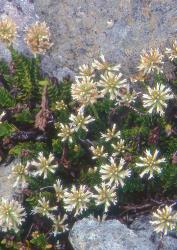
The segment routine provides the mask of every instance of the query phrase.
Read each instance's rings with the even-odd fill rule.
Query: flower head
[[[155,228],[155,230],[157,233],[161,232],[165,234],[166,235],[169,229],[170,230],[174,230],[177,224],[177,212],[173,211],[172,212],[172,207],[166,205],[165,207],[160,209],[160,208],[155,212],[153,214],[151,223]]]
[[[144,74],[148,74],[154,72],[158,72],[156,73],[162,72],[162,68],[163,62],[162,60],[164,56],[159,52],[159,49],[153,49],[151,48],[149,52],[143,51],[142,55],[140,57],[140,63],[138,67],[139,70],[144,72]]]
[[[121,133],[119,132],[121,131],[117,131],[116,133],[116,124],[113,124],[113,126],[110,130],[109,127],[106,132],[106,134],[102,133],[101,134],[101,138],[105,140],[105,141],[109,141],[113,139],[114,138],[120,138]]]
[[[133,103],[135,103],[136,100],[139,93],[135,92],[137,91],[131,90],[130,89],[127,85],[126,89],[125,87],[120,89],[119,94],[119,96],[117,96],[117,101],[116,105],[124,105],[128,106]]]
[[[115,143],[117,144],[111,144],[111,145],[116,152],[113,153],[113,157],[119,155],[120,153],[124,153],[125,151],[125,141],[122,139],[120,139],[120,140]]]
[[[61,110],[66,110],[67,106],[62,99],[61,101],[57,101],[55,107],[55,109],[60,111]]]
[[[127,81],[124,79],[120,79],[122,78],[122,74],[120,72],[119,74],[115,74],[111,72],[105,72],[105,74],[103,75],[101,75],[101,79],[98,83],[98,85],[101,89],[101,92],[102,96],[106,96],[104,95],[108,94],[110,95],[110,99],[113,100],[119,95],[119,91],[122,86],[124,86],[124,83]]]
[[[105,184],[107,183],[102,182],[101,186],[96,186],[95,189],[97,193],[93,195],[93,197],[95,200],[96,205],[104,205],[105,208],[104,211],[107,212],[109,207],[110,207],[111,203],[116,204],[117,201],[116,190],[115,186],[109,187],[109,186]]]
[[[53,226],[52,225],[53,231],[54,236],[58,236],[57,235],[62,233],[68,230],[68,224],[65,224],[65,222],[68,218],[69,217],[65,214],[63,217],[60,215],[56,216],[52,218]]]
[[[94,68],[91,66],[84,64],[80,66],[79,69],[79,78],[82,77],[94,77],[95,76],[94,72]]]
[[[72,84],[71,89],[72,98],[81,104],[81,105],[86,106],[90,104],[94,104],[97,100],[99,96],[99,95],[96,84],[90,77],[85,77],[81,79],[76,79],[76,82]]]
[[[56,210],[57,210],[57,206],[52,207],[51,208],[50,203],[48,199],[47,201],[45,197],[41,197],[38,201],[38,205],[34,207],[33,211],[31,212],[34,214],[39,214],[43,216],[45,216],[51,219],[53,218],[53,215],[51,213]]]
[[[95,147],[91,146],[90,149],[93,155],[92,159],[96,159],[104,157],[105,159],[108,155],[108,153],[105,153],[104,150],[104,146],[98,146],[98,145]]]
[[[88,131],[87,127],[85,126],[88,124],[96,120],[89,115],[88,116],[84,116],[84,112],[80,109],[78,112],[78,114],[76,115],[71,114],[69,120],[70,118],[70,120],[72,123],[72,125],[75,131],[78,131],[80,129],[84,129],[82,130]]]
[[[73,140],[73,138],[72,138],[74,131],[74,130],[72,126],[70,125],[72,124],[66,124],[60,123],[60,133],[58,133],[58,136],[62,138],[61,142],[62,141],[63,142],[68,140],[71,144]]]
[[[34,54],[45,54],[48,49],[52,46],[51,39],[51,35],[49,29],[46,24],[45,22],[39,23],[41,22],[37,22],[28,27],[28,28],[26,32],[25,42],[32,52]]]
[[[0,40],[5,43],[9,45],[12,44],[13,40],[15,39],[17,31],[16,33],[16,30],[17,28],[15,23],[11,18],[7,17],[0,20]]]
[[[9,230],[13,230],[16,232],[20,231],[19,230],[19,226],[24,222],[25,218],[26,215],[25,210],[18,201],[13,200],[15,199],[10,200],[4,199],[6,198],[1,198],[0,201],[0,227],[2,230],[2,231],[6,232]]]
[[[157,83],[157,84],[154,88],[148,87],[148,92],[147,94],[143,94],[143,104],[145,108],[148,108],[148,112],[151,113],[155,112],[160,114],[161,115],[165,114],[164,113],[164,110],[167,106],[167,102],[168,100],[173,98],[174,97],[170,89],[166,87],[162,84]]]
[[[177,59],[177,40],[175,41],[174,41],[171,47],[172,48],[166,48],[165,54],[166,53],[168,55],[170,60],[172,61],[176,59]]]
[[[54,157],[53,154],[50,153],[48,159],[46,158],[45,157],[41,151],[38,155],[37,160],[38,161],[34,161],[34,159],[31,163],[31,165],[35,166],[37,168],[34,174],[32,175],[37,176],[43,176],[44,180],[45,179],[47,178],[49,173],[54,173],[56,168],[59,166],[51,163],[54,161]]]
[[[64,202],[66,211],[71,211],[75,210],[75,216],[82,213],[85,209],[86,210],[91,198],[91,193],[85,185],[82,185],[78,188],[77,188],[74,186],[72,186],[71,190],[67,192],[65,192],[64,197]]]
[[[58,179],[56,182],[57,183],[54,183],[53,187],[54,187],[57,199],[58,202],[62,200],[64,196],[64,193],[68,190],[64,189],[64,188],[62,184],[61,185],[61,180]]]
[[[100,60],[94,60],[93,64],[92,62],[92,67],[98,70],[103,71],[119,71],[120,67],[120,64],[116,65],[114,65],[111,63],[107,61],[106,60],[103,54],[100,55]]]
[[[150,150],[146,150],[145,153],[145,157],[141,157],[139,158],[140,162],[135,164],[137,165],[136,166],[145,169],[141,172],[140,177],[142,177],[147,174],[149,174],[149,179],[153,177],[155,172],[160,173],[162,172],[160,165],[162,163],[166,163],[165,158],[162,158],[158,159],[159,150],[155,150],[153,154],[151,154]]]
[[[27,180],[28,172],[28,163],[26,166],[21,163],[18,163],[12,167],[11,173],[9,177],[9,178],[14,180],[14,184],[13,187],[19,187],[24,188],[28,186]]]
[[[131,171],[127,169],[124,169],[125,161],[123,158],[121,158],[119,163],[116,163],[114,158],[112,156],[110,159],[110,163],[108,164],[101,165],[100,171],[101,177],[103,181],[109,181],[108,184],[108,185],[112,185],[112,184],[117,186],[120,185],[123,187],[124,185],[124,180],[126,177],[130,177],[131,173]]]

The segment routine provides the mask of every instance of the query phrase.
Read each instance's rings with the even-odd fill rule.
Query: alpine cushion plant
[[[169,57],[170,62],[174,63],[176,59],[176,40],[172,45],[163,55],[158,48],[152,48],[148,51],[143,51],[138,68],[139,73],[143,75],[144,85],[138,80],[133,84],[121,72],[121,65],[109,62],[102,53],[99,59],[94,59],[91,64],[80,65],[74,82],[66,81],[57,85],[49,79],[42,79],[37,67],[40,54],[44,54],[52,46],[51,35],[46,23],[37,22],[26,29],[25,42],[35,58],[31,61],[15,52],[11,47],[14,63],[19,64],[15,72],[8,72],[8,65],[3,65],[0,69],[5,76],[7,86],[14,81],[14,89],[27,93],[27,89],[31,90],[30,95],[20,95],[17,99],[16,92],[0,88],[0,140],[3,152],[19,159],[18,163],[13,166],[9,177],[13,182],[14,189],[23,195],[21,202],[14,199],[10,200],[2,197],[0,201],[0,230],[16,236],[17,231],[20,235],[23,244],[35,244],[39,247],[46,246],[47,239],[56,248],[56,240],[61,239],[61,235],[70,229],[72,222],[89,214],[110,215],[112,207],[118,208],[127,198],[130,193],[132,197],[140,189],[144,191],[147,185],[154,191],[148,195],[158,192],[160,185],[162,193],[169,191],[166,186],[170,181],[170,187],[175,186],[175,170],[171,158],[176,149],[177,141],[172,135],[176,132],[174,112],[171,119],[168,114],[169,103],[176,103],[176,95],[173,83],[161,76],[165,67],[165,55]],[[156,231],[165,234],[176,226],[176,213],[171,204],[169,204],[153,213],[152,222]],[[16,35],[16,25],[11,20],[1,20],[0,39],[8,45],[13,43]],[[22,76],[21,68],[24,68],[25,76],[20,89],[17,80]],[[148,77],[154,78],[149,81]]]

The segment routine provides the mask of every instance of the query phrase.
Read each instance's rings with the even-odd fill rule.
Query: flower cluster
[[[152,218],[151,224],[155,227],[155,231],[158,233],[164,233],[166,235],[169,230],[174,230],[177,225],[177,212],[176,212],[172,210],[172,206],[168,206],[166,205],[165,207],[157,209],[157,211],[153,213]]]
[[[142,177],[147,174],[149,174],[149,179],[153,177],[155,172],[157,173],[161,173],[162,170],[160,166],[161,163],[165,163],[166,162],[165,158],[162,158],[158,159],[159,150],[155,150],[153,154],[151,154],[150,150],[146,150],[145,153],[145,157],[141,157],[139,158],[140,162],[136,163],[136,166],[142,168],[143,168],[143,170],[140,175],[140,177]]]
[[[177,59],[177,40],[175,40],[172,44],[171,48],[166,48],[166,51],[165,51],[167,55],[168,55],[170,60],[173,61],[176,59]]]
[[[15,23],[11,18],[7,17],[0,20],[0,40],[5,43],[9,45],[11,45],[15,38],[17,33],[17,28]]]
[[[15,230],[13,231],[17,232],[19,231],[19,227],[23,224],[21,223],[24,222],[26,214],[25,210],[21,205],[20,203],[13,199],[12,200],[8,200],[4,198],[1,198],[0,201],[0,228],[5,232],[11,230]]]
[[[34,55],[39,54],[45,54],[48,49],[52,46],[51,39],[51,35],[49,29],[46,24],[45,22],[39,23],[41,22],[37,22],[28,27],[26,32],[25,41],[27,45],[30,49]]]
[[[151,113],[156,112],[154,113],[159,113],[160,115],[164,115],[164,111],[167,106],[167,104],[168,100],[173,99],[174,96],[170,88],[166,87],[162,84],[157,83],[155,87],[153,88],[149,87],[147,88],[148,92],[147,94],[143,94],[143,104],[145,108],[148,108],[148,112]]]

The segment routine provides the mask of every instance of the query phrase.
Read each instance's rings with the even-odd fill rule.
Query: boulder
[[[136,67],[139,59],[139,55],[143,49],[147,49],[151,47],[159,47],[163,50],[176,37],[177,17],[176,19],[177,7],[176,0],[91,0],[73,0],[75,1],[67,0],[22,0],[0,0],[0,11],[1,15],[10,15],[17,23],[19,31],[19,36],[16,41],[15,48],[25,53],[29,53],[23,41],[24,33],[24,28],[39,19],[47,22],[51,29],[54,45],[50,51],[42,58],[42,67],[44,71],[60,80],[67,75],[74,76],[78,69],[78,66],[84,63],[91,63],[93,59],[98,57],[101,52],[111,61],[122,64],[122,71],[127,76],[136,71]],[[9,61],[9,54],[0,44],[0,56],[5,56]]]
[[[150,217],[145,217],[137,219],[133,224],[130,230],[126,225],[122,224],[117,220],[110,220],[99,222],[92,217],[83,219],[75,223],[69,235],[69,239],[74,249],[75,250],[109,250],[107,249],[116,250],[156,250],[160,244],[160,239],[153,231],[153,229],[149,222]],[[162,242],[163,246],[163,250],[177,250],[177,239],[169,236],[166,236]]]

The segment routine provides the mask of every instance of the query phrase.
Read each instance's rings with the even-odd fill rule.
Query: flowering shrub
[[[13,62],[15,66],[13,70],[3,62],[0,67],[0,71],[4,78],[4,84],[0,89],[0,136],[2,152],[2,161],[6,160],[7,155],[18,158],[19,162],[13,166],[10,176],[14,184],[15,191],[22,195],[22,201],[0,198],[0,229],[14,236],[13,249],[25,249],[32,249],[33,245],[39,249],[60,249],[60,245],[57,240],[62,238],[62,234],[69,229],[75,220],[89,214],[102,215],[109,213],[114,206],[118,210],[122,203],[127,202],[129,195],[133,196],[136,192],[146,197],[145,189],[152,196],[161,192],[173,196],[177,187],[176,177],[177,171],[173,157],[177,144],[177,139],[173,136],[177,133],[175,108],[176,100],[176,80],[167,80],[163,74],[165,54],[175,65],[176,55],[176,42],[162,54],[159,49],[153,49],[142,53],[138,67],[140,78],[131,77],[126,79],[121,72],[121,65],[111,63],[102,55],[90,65],[85,64],[79,67],[79,71],[74,82],[66,80],[59,84],[50,78],[43,79],[38,68],[39,62],[39,54],[43,54],[52,46],[49,28],[43,23],[38,22],[26,30],[25,42],[36,58],[28,59],[18,53],[11,48]],[[153,213],[152,222],[157,232],[166,234],[168,230],[175,228],[177,221],[177,215],[171,203]],[[2,28],[0,23],[0,39],[6,43],[5,36],[11,44],[16,34],[15,26],[9,22],[6,36],[1,32]],[[2,243],[7,247],[8,237],[2,235],[3,239]],[[21,235],[21,243],[18,242],[16,232]],[[170,106],[174,109],[170,112]],[[25,241],[23,238],[26,233]]]

